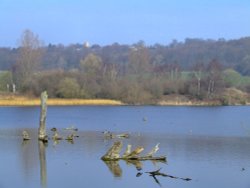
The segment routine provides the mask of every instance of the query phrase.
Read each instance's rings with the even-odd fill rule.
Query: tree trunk
[[[200,91],[201,85],[200,78],[196,79],[198,80],[197,87],[197,95],[200,96]]]
[[[46,121],[47,105],[47,100],[48,96],[46,91],[45,91],[41,93],[41,107],[40,118],[39,133],[39,137],[38,135],[39,140],[44,141],[46,142],[48,139],[46,132]]]

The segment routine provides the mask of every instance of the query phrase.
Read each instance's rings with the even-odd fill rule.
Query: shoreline
[[[49,106],[185,106],[189,107],[188,106],[192,107],[192,106],[196,107],[209,106],[213,107],[214,106],[249,106],[250,104],[235,104],[225,105],[215,102],[203,102],[205,101],[198,102],[194,102],[188,101],[190,102],[169,101],[162,101],[155,104],[126,104],[119,101],[107,99],[58,99],[54,98],[52,99],[48,99],[47,104]],[[41,102],[40,103],[40,99],[17,100],[12,100],[0,99],[0,107],[22,106],[40,106]]]
[[[47,102],[48,107],[49,106],[102,106],[124,106],[128,105],[137,106],[149,105],[154,106],[249,106],[250,104],[248,103],[243,104],[239,103],[227,104],[228,105],[223,104],[217,100],[213,101],[208,101],[186,100],[179,100],[175,98],[175,99],[162,100],[152,104],[127,104],[117,100],[107,99],[71,99],[53,98],[49,98]],[[21,96],[6,96],[0,95],[0,107],[9,106],[40,106],[41,100],[40,102],[40,98],[36,98]]]
[[[47,102],[47,105],[50,106],[68,106],[93,105],[104,105],[115,106],[124,105],[121,101],[106,99],[63,99],[53,98],[49,98]],[[35,98],[19,97],[8,97],[4,98],[0,98],[0,106],[40,106],[41,102],[39,98]]]

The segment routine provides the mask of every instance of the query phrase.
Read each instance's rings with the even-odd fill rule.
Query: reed
[[[123,103],[119,101],[106,99],[68,99],[50,98],[52,99],[48,99],[47,104],[50,105],[60,106],[73,105],[123,105]],[[0,106],[36,106],[40,105],[40,99],[38,98],[31,98],[20,96],[0,96]]]

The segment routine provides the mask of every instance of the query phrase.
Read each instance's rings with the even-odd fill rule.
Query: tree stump
[[[24,130],[22,133],[23,139],[24,141],[29,140],[31,139],[28,132]]]
[[[46,122],[47,106],[47,102],[48,96],[46,91],[45,91],[41,93],[41,105],[40,118],[39,131],[38,135],[39,133],[38,139],[44,142],[47,142],[48,141],[48,137],[46,133]]]

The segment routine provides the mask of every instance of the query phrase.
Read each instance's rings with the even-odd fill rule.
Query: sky
[[[187,38],[214,39],[224,38],[228,40],[233,39],[250,36],[250,0],[125,0],[121,1],[117,0],[0,0],[0,47],[14,47],[19,46],[20,36],[25,29],[29,29],[39,36],[40,39],[46,44],[62,44],[67,45],[77,43],[83,43],[87,41],[91,44],[108,45],[116,42],[122,44],[134,44],[141,40],[150,46],[156,43],[167,44],[174,40],[183,41]]]

